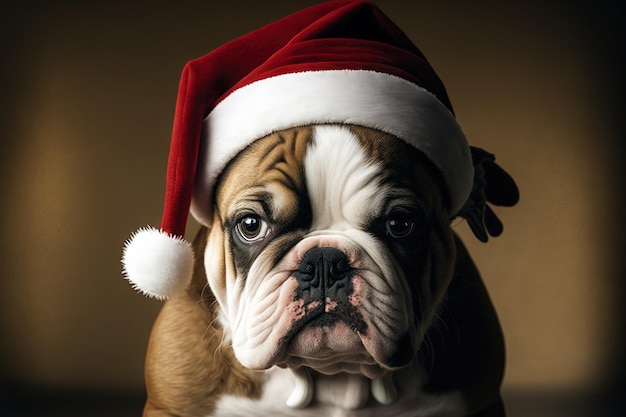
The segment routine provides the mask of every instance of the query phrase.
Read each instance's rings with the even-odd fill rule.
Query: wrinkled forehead
[[[306,201],[314,213],[340,209],[352,213],[378,209],[384,200],[391,198],[420,199],[420,195],[428,194],[431,201],[434,195],[444,199],[443,181],[434,166],[418,151],[401,140],[380,131],[356,126],[322,125],[289,129],[274,133],[256,141],[241,152],[229,163],[218,180],[215,203],[223,219],[241,211],[257,207],[264,212],[269,212],[278,219],[296,215],[294,211]]]
[[[294,128],[269,135],[254,142],[238,154],[226,167],[218,179],[215,197],[215,206],[224,219],[236,212],[247,208],[251,205],[262,205],[265,211],[275,211],[277,206],[288,208],[293,207],[306,192],[306,187],[303,163],[306,151],[312,140],[312,128]]]

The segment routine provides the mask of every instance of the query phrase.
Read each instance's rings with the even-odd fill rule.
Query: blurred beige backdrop
[[[121,277],[119,260],[123,242],[137,227],[160,222],[166,161],[178,80],[183,64],[235,37],[315,2],[302,0],[273,2],[78,2],[49,5],[25,2],[3,17],[4,38],[2,111],[0,238],[0,372],[6,383],[44,388],[142,391],[143,354],[151,325],[161,303],[138,296]],[[621,133],[613,112],[616,73],[611,16],[601,6],[566,6],[567,2],[533,2],[511,7],[494,2],[416,2],[381,0],[376,2],[419,46],[444,81],[461,124],[471,143],[495,153],[500,163],[516,178],[522,194],[518,207],[497,210],[505,225],[505,234],[482,245],[471,237],[464,222],[454,226],[468,243],[490,291],[504,327],[508,351],[505,392],[593,392],[612,382],[622,354],[623,284],[614,279],[621,271],[622,244],[619,205],[623,187]]]

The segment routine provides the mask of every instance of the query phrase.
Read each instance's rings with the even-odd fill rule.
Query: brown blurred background
[[[143,400],[143,359],[150,328],[161,303],[138,296],[121,277],[119,260],[123,241],[139,226],[160,224],[165,171],[178,79],[184,63],[238,36],[315,2],[286,0],[271,2],[248,1],[212,2],[22,2],[4,9],[0,22],[2,33],[0,137],[0,375],[2,379],[0,415],[139,415]],[[481,245],[461,222],[454,226],[467,241],[498,309],[507,340],[508,365],[503,389],[511,416],[619,415],[624,387],[624,254],[623,221],[624,105],[624,34],[617,9],[608,3],[530,2],[515,6],[492,2],[378,0],[378,4],[419,46],[445,82],[459,121],[471,143],[491,151],[517,181],[523,196],[517,208],[497,210],[505,225],[505,235]]]

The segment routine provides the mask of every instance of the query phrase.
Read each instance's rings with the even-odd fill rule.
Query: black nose
[[[355,271],[350,267],[348,259],[344,253],[337,249],[329,247],[322,247],[309,249],[302,258],[299,265],[299,269],[294,274],[299,283],[299,290],[303,293],[300,295],[308,295],[313,298],[322,297],[325,295],[333,296],[332,295],[346,286]]]

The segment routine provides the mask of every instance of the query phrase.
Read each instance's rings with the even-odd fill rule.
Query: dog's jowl
[[[166,300],[153,329],[146,357],[146,403],[143,416],[505,416],[500,389],[504,368],[504,342],[498,319],[475,265],[450,224],[463,217],[481,242],[502,232],[502,225],[488,204],[511,206],[519,199],[516,184],[488,152],[471,146],[456,121],[445,88],[421,52],[375,5],[360,1],[332,1],[313,6],[245,35],[185,65],[181,79],[168,164],[164,214],[160,229],[140,228],[126,243],[122,259],[125,277],[143,294]],[[202,226],[192,245],[183,238],[189,212]]]

